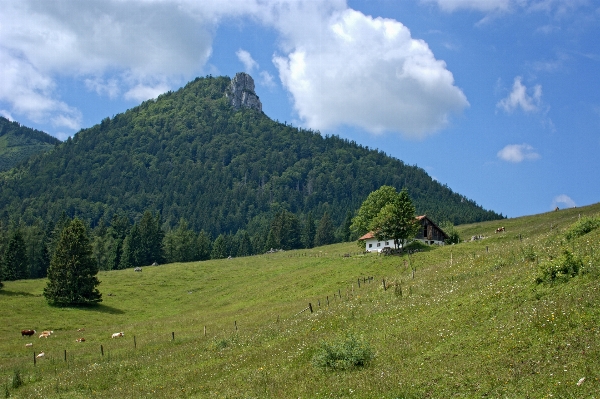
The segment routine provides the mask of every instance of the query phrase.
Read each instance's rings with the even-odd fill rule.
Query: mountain
[[[409,165],[384,153],[335,136],[324,136],[317,132],[273,121],[263,113],[251,76],[239,73],[233,80],[228,77],[197,78],[176,92],[168,92],[90,128],[82,130],[49,152],[38,154],[19,166],[0,175],[0,217],[32,223],[38,218],[57,221],[63,213],[84,218],[93,226],[109,221],[114,214],[123,214],[136,221],[145,210],[159,211],[165,226],[175,226],[182,217],[196,231],[203,229],[214,236],[243,229],[255,231],[268,225],[275,212],[284,209],[304,218],[310,212],[317,219],[327,211],[335,226],[340,226],[349,214],[358,208],[370,192],[385,184],[401,189],[406,186],[419,214],[425,213],[437,222],[449,220],[456,224],[503,218],[500,214],[485,209],[432,179],[423,169]],[[246,99],[235,99],[236,94]]]
[[[8,170],[34,154],[51,150],[56,145],[61,141],[44,132],[26,127],[0,116],[0,171]]]

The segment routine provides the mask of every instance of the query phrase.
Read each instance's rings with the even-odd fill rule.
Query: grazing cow
[[[81,338],[76,339],[76,342],[82,343],[80,342],[85,342],[85,338],[81,337]]]
[[[52,332],[54,331],[44,331],[40,334],[39,338],[47,338],[54,333]]]
[[[496,229],[496,233],[504,232],[505,231],[505,227],[500,227]]]
[[[33,343],[28,343],[24,345],[27,347],[32,347],[33,345]]]
[[[76,331],[78,332],[82,332],[85,331],[85,328],[80,328]]]
[[[142,272],[142,268],[140,267],[135,267],[134,270],[136,272]]]
[[[26,329],[21,331],[22,337],[27,336],[31,336],[35,334],[37,332],[34,330]]]
[[[118,333],[113,333],[112,336],[112,338],[124,337],[124,332],[116,332]]]
[[[41,352],[35,357],[40,358],[41,358],[45,356],[45,354],[43,351]]]

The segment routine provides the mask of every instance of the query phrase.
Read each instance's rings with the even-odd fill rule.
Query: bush
[[[538,284],[545,282],[566,282],[572,277],[578,275],[583,266],[583,261],[578,257],[574,255],[568,250],[564,250],[563,254],[559,257],[555,259],[545,263],[540,266],[540,270],[541,274],[535,279]]]
[[[348,334],[345,339],[332,342],[322,342],[320,347],[317,352],[313,357],[312,362],[315,367],[337,370],[344,370],[364,366],[374,357],[374,353],[369,344],[363,340],[358,338],[352,334]]]
[[[567,232],[565,233],[565,237],[569,240],[582,236],[594,230],[600,226],[600,217],[583,217],[571,226]]]
[[[12,382],[12,388],[14,389],[18,388],[23,385],[23,379],[20,371],[19,370],[15,370],[13,375]]]

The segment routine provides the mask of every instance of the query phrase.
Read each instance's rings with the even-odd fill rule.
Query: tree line
[[[124,215],[114,215],[108,224],[101,221],[94,229],[87,225],[85,230],[89,241],[92,258],[98,270],[116,270],[164,263],[201,261],[211,259],[247,256],[264,253],[271,250],[287,250],[309,248],[350,240],[350,214],[342,225],[336,228],[327,212],[317,221],[310,213],[303,219],[286,210],[277,211],[266,228],[252,232],[240,228],[236,233],[220,234],[214,238],[203,230],[195,232],[183,217],[174,228],[166,229],[160,214],[146,210],[138,221],[133,222]],[[46,225],[42,221],[30,226],[21,225],[3,226],[0,222],[0,281],[47,277],[49,268],[62,233],[72,221],[64,212],[60,219]]]

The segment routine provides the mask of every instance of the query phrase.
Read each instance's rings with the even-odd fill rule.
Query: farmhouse
[[[444,240],[448,238],[447,234],[434,223],[425,215],[415,217],[421,223],[421,228],[415,237],[415,239],[429,245],[444,245]],[[394,248],[394,243],[392,239],[388,239],[380,241],[377,240],[372,232],[369,232],[358,239],[365,242],[367,252],[380,252],[385,248]]]

